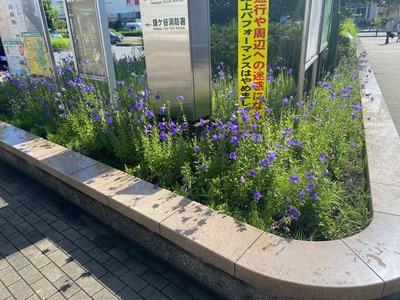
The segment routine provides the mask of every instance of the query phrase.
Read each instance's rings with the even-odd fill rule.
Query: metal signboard
[[[31,75],[39,75],[50,76],[55,75],[55,65],[47,27],[45,20],[43,8],[41,0],[0,0],[0,32],[9,68],[10,74]]]
[[[268,24],[269,0],[251,0],[249,1],[238,1],[238,8],[238,80],[239,102],[239,109],[251,110],[251,116],[256,113],[263,114],[262,103],[266,98],[267,59]]]
[[[211,98],[210,41],[209,0],[147,0],[140,2],[146,64],[149,86],[153,92],[161,94],[163,101],[170,101],[172,115],[180,115],[180,104],[174,99],[182,95],[184,99],[182,103],[185,114],[189,120],[194,121],[211,115]]]
[[[318,57],[319,51],[321,29],[323,18],[322,20],[323,14],[323,0],[312,0],[310,15],[310,20],[308,36],[307,44],[306,61],[306,68],[312,64]]]
[[[79,73],[94,79],[103,80],[107,80],[110,85],[110,89],[114,90],[116,85],[115,80],[115,76],[112,57],[111,46],[108,30],[108,24],[104,1],[98,0],[64,0],[64,7],[67,18],[67,23],[71,40],[71,44],[74,54],[75,64]]]

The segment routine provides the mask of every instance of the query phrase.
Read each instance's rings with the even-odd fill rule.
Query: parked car
[[[122,42],[124,38],[123,36],[119,36],[113,32],[111,31],[109,31],[110,38],[111,44],[117,44]]]
[[[142,31],[142,23],[138,22],[128,22],[125,26],[124,30],[137,31]]]
[[[59,32],[52,30],[50,30],[49,33],[50,36],[53,37],[59,38],[63,38],[63,37]]]

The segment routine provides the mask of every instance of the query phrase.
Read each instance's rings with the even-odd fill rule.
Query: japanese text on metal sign
[[[240,0],[238,3],[238,81],[239,105],[239,109],[251,110],[252,115],[257,112],[263,115],[262,103],[266,98],[267,59],[268,23],[269,0]]]

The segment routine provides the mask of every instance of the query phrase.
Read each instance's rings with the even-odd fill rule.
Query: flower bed
[[[162,99],[161,95],[148,89],[142,60],[128,58],[115,62],[118,81],[118,100],[109,99],[105,83],[91,81],[75,74],[67,57],[61,62],[57,82],[47,79],[8,78],[1,86],[3,108],[1,118],[19,127],[125,171],[154,184],[168,189],[263,230],[300,239],[320,240],[341,238],[362,230],[369,222],[368,204],[369,196],[366,190],[360,87],[359,71],[356,57],[351,57],[340,66],[335,74],[328,74],[305,102],[297,103],[291,95],[296,89],[290,69],[272,70],[268,79],[268,99],[261,99],[262,111],[252,112],[243,109],[238,111],[236,104],[238,93],[235,89],[235,79],[225,73],[221,64],[213,83],[213,116],[207,120],[202,119],[196,124],[197,134],[193,135],[185,115],[170,117],[168,101],[178,101],[183,107],[184,99],[180,95],[175,99]]]

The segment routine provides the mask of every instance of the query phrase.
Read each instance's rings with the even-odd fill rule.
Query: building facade
[[[140,4],[139,0],[105,0],[107,15],[109,21],[116,21],[120,20],[123,24],[130,21],[140,21]],[[53,7],[59,7],[59,19],[65,19],[65,15],[64,8],[62,0],[52,0]]]

